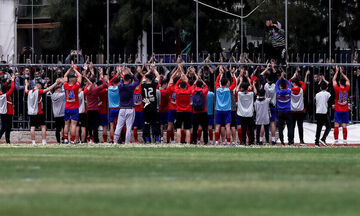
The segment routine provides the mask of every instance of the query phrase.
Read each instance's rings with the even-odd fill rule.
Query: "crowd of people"
[[[46,121],[48,117],[44,115],[43,98],[51,98],[52,109],[56,130],[57,143],[83,143],[90,142],[99,143],[99,125],[102,129],[102,142],[121,143],[182,143],[226,145],[262,145],[266,143],[275,145],[278,140],[285,145],[283,130],[287,127],[287,144],[294,145],[294,130],[298,127],[300,144],[305,144],[303,126],[308,102],[305,96],[308,89],[309,69],[303,78],[299,68],[290,77],[281,67],[277,67],[274,59],[265,67],[250,67],[226,65],[213,66],[209,56],[201,67],[185,66],[179,57],[176,67],[157,66],[152,58],[150,64],[134,67],[118,66],[113,70],[94,67],[87,61],[79,67],[72,63],[65,73],[59,68],[52,68],[52,80],[41,75],[44,71],[36,71],[30,74],[31,68],[24,68],[21,74],[14,73],[0,74],[3,80],[0,96],[1,129],[0,139],[5,132],[6,143],[10,143],[10,135],[14,110],[13,100],[21,100],[12,96],[14,90],[23,91],[26,103],[24,109],[30,121],[31,140],[35,145],[35,128],[41,127],[42,143],[46,145]],[[327,145],[326,140],[331,128],[330,119],[331,97],[334,98],[334,141],[338,143],[339,126],[343,128],[343,142],[347,144],[347,124],[349,120],[349,111],[350,81],[341,67],[329,69],[334,71],[332,84],[322,75],[316,83],[317,89],[311,88],[314,92],[315,108],[317,127],[315,145]],[[320,140],[320,133],[323,125],[327,129]],[[138,135],[142,129],[142,138]]]

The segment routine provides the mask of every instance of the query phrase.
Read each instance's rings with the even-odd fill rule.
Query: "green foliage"
[[[158,34],[155,35],[155,52],[160,53],[177,53],[192,41],[192,53],[195,49],[195,3],[191,0],[154,0],[154,32],[164,32],[164,39]],[[312,52],[327,51],[328,25],[328,0],[315,1],[311,0],[297,1],[289,0],[288,26],[290,52]],[[110,12],[111,16],[110,37],[111,53],[137,53],[137,40],[141,37],[143,30],[147,31],[150,39],[151,29],[151,0],[118,0],[116,4],[111,4]],[[240,19],[219,12],[199,5],[199,45],[200,51],[218,52],[222,50],[219,44],[219,39],[224,38],[230,41],[235,41],[239,36],[237,32]],[[80,0],[80,44],[86,53],[99,53],[104,52],[104,44],[106,40],[106,1]],[[47,45],[51,50],[66,51],[75,47],[76,43],[76,12],[74,0],[49,0],[52,17],[57,21],[61,22],[61,26],[51,36],[53,43]],[[333,1],[332,42],[334,47],[336,39],[341,35],[349,43],[351,48],[355,49],[355,42],[360,39],[360,28],[358,24],[360,20],[360,12],[357,1],[349,0]],[[266,18],[281,22],[284,29],[285,24],[284,13],[284,1],[274,0],[265,2],[257,11],[244,20],[259,32],[260,37],[264,31]],[[233,13],[240,14],[240,11],[236,11],[233,7],[234,2],[239,4],[240,0],[202,0],[206,3]],[[244,16],[262,2],[261,0],[244,0]],[[180,32],[187,32],[188,34],[185,41],[180,39]],[[151,44],[149,39],[148,44]]]

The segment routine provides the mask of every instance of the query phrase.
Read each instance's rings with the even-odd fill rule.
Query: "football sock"
[[[347,140],[347,128],[343,128],[343,139],[346,140]]]
[[[103,134],[103,141],[105,144],[108,140],[108,135],[107,134]]]
[[[197,140],[201,140],[202,130],[200,129],[198,129],[197,134]]]
[[[334,139],[337,140],[338,140],[339,131],[339,127],[334,127]]]
[[[167,139],[167,143],[170,143],[171,141],[171,130],[167,130],[166,137]]]
[[[215,132],[215,141],[218,141],[220,137],[220,133],[219,132]]]
[[[209,129],[209,140],[212,141],[213,139],[213,129]]]
[[[134,128],[133,130],[134,142],[137,143],[138,143],[138,135],[137,128]]]
[[[244,141],[242,139],[242,130],[243,129],[239,128],[238,128],[237,132],[238,130],[238,135],[240,142]]]

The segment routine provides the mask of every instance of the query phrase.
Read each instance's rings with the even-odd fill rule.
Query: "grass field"
[[[201,148],[197,147],[177,148],[25,148],[14,148],[0,148],[0,215],[164,215],[328,215],[359,215],[360,209],[360,148],[322,148],[318,149],[302,148]]]

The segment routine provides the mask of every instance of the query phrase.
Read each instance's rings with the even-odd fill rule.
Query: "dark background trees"
[[[191,0],[154,0],[154,30],[158,34],[154,35],[155,53],[178,53],[189,45],[193,53],[195,49],[195,3]],[[289,27],[289,46],[291,52],[328,52],[328,0],[313,1],[309,0],[302,1],[289,1],[289,15],[288,19]],[[111,53],[137,53],[137,43],[144,31],[148,32],[148,53],[151,53],[151,0],[119,0],[111,1],[110,20],[110,35]],[[80,46],[87,53],[104,53],[106,49],[106,1],[82,0],[80,4]],[[235,41],[238,37],[238,24],[240,20],[230,16],[213,10],[200,5],[199,22],[199,47],[200,51],[215,52],[220,52],[221,48],[219,38]],[[61,22],[61,26],[46,36],[52,38],[53,43],[44,45],[46,52],[65,52],[76,47],[76,9],[74,0],[50,0],[50,13],[54,20]],[[358,24],[360,20],[360,11],[357,1],[349,0],[333,1],[332,42],[335,50],[335,41],[341,37],[348,43],[350,49],[356,50],[356,41],[360,40],[360,28]],[[264,24],[266,19],[278,20],[285,26],[284,9],[284,1],[267,1],[254,13],[245,20],[248,25],[260,32],[264,31]],[[240,0],[204,0],[202,1],[227,11],[239,14],[232,6]],[[248,13],[263,0],[244,0],[245,5],[244,14]]]

